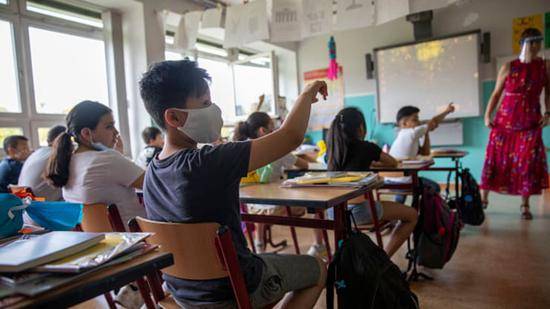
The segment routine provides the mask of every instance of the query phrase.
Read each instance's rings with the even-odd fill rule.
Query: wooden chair
[[[174,259],[174,265],[163,269],[162,272],[171,276],[192,280],[207,280],[225,278],[229,278],[238,307],[242,309],[250,309],[251,305],[243,274],[240,267],[229,229],[225,226],[221,226],[217,223],[182,223],[160,222],[137,217],[130,221],[129,225],[131,230],[153,233],[146,241],[151,244],[159,245],[161,251],[173,253]],[[175,301],[164,294],[157,281],[152,288],[154,298],[159,305],[169,308],[175,306]]]
[[[99,233],[110,232],[126,232],[126,229],[121,218],[119,211],[115,204],[108,205],[100,203],[94,204],[84,204],[83,211],[82,220],[78,228],[82,231]],[[136,281],[142,297],[148,309],[149,308],[156,308],[152,299],[151,299],[149,286],[143,278]],[[111,309],[116,309],[116,305],[110,292],[105,294],[104,295]]]

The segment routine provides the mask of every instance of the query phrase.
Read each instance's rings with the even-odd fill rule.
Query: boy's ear
[[[166,109],[164,113],[164,119],[166,126],[175,127],[175,128],[183,126],[187,118],[187,114],[186,112],[178,111],[174,109]]]

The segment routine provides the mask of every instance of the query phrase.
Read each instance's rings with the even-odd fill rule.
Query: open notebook
[[[361,187],[372,183],[377,179],[377,175],[373,173],[369,172],[317,172],[315,173],[308,173],[303,176],[287,180],[283,183],[283,187],[317,187],[321,186],[330,187]]]

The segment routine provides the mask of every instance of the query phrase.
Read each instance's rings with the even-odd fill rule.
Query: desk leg
[[[322,234],[322,236],[324,243],[326,247],[328,260],[329,264],[332,260],[332,257],[331,246],[330,246],[328,234],[326,229],[321,229],[319,230]],[[324,211],[318,211],[317,213],[316,211],[315,217],[318,219],[324,220],[325,218]]]
[[[347,206],[347,202],[338,205],[334,207],[334,224],[335,246],[335,252],[339,247],[340,240],[344,240],[346,233],[347,226],[346,214]]]
[[[378,246],[383,249],[383,244],[378,216],[376,209],[376,201],[374,200],[374,196],[372,192],[372,189],[365,194],[365,197],[368,201],[371,214],[371,216],[373,220],[374,229]]]

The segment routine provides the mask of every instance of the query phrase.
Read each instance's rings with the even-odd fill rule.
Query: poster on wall
[[[225,34],[223,47],[226,48],[240,47],[248,43],[261,40],[268,39],[269,35],[267,14],[266,1],[264,0],[258,0],[245,4],[228,6],[226,13]]]
[[[520,38],[523,31],[528,28],[535,28],[539,29],[544,34],[543,27],[543,22],[542,18],[543,18],[542,14],[534,15],[523,17],[514,18],[512,23],[513,35],[512,41],[513,47],[513,54],[519,54],[521,50],[521,47],[519,43]]]
[[[305,38],[328,33],[332,30],[333,18],[333,5],[332,0],[302,0],[302,30],[301,28],[302,38]]]
[[[321,100],[318,102],[312,105],[312,107],[308,130],[313,131],[321,130],[324,128],[329,128],[330,124],[334,117],[344,106],[344,90],[343,71],[340,65],[339,70],[338,78],[334,80],[330,80],[327,78],[328,68],[314,70],[312,71],[304,72],[304,86],[316,80],[321,80],[326,82],[328,87],[328,96],[326,101]]]
[[[300,0],[279,0],[272,2],[271,19],[270,27],[271,33],[271,41],[276,42],[297,41],[301,40],[301,23],[300,4]]]

